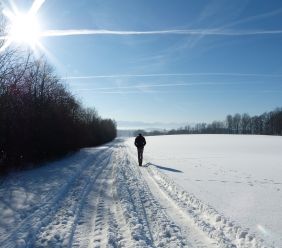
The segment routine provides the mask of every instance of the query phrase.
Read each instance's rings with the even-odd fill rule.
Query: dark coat
[[[138,135],[135,139],[135,142],[134,143],[137,148],[144,148],[145,144],[146,146],[146,141],[144,137],[142,135]]]

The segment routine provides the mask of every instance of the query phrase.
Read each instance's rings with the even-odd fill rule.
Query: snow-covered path
[[[218,247],[215,242],[207,237],[207,235],[199,230],[199,229],[185,212],[185,211],[178,206],[166,193],[162,191],[158,185],[149,173],[147,169],[141,169],[142,174],[150,188],[150,189],[154,196],[159,202],[161,206],[165,209],[169,217],[174,220],[175,223],[180,227],[183,234],[187,240],[189,247],[200,247],[205,248],[203,247],[209,248]]]
[[[117,140],[100,148],[87,148],[72,156],[37,169],[13,174],[2,182],[0,190],[0,211],[2,215],[0,219],[0,247],[264,247],[261,242],[244,230],[228,221],[222,216],[218,215],[215,211],[184,192],[179,191],[176,185],[150,163],[140,169],[137,164],[135,151],[122,140]]]

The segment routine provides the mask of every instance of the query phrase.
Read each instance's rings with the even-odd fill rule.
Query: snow
[[[154,171],[158,171],[167,176],[175,182],[185,191],[194,196],[201,202],[212,207],[218,214],[242,227],[249,230],[248,233],[252,233],[259,237],[263,238],[269,246],[282,247],[282,213],[281,209],[282,203],[282,137],[242,135],[177,135],[175,136],[163,136],[147,137],[147,146],[145,150],[145,162],[153,164]],[[128,140],[128,146],[133,140]],[[154,179],[158,182],[158,177]],[[159,173],[155,173],[157,177]],[[240,236],[244,236],[243,232]]]
[[[100,147],[83,149],[77,153],[55,162],[45,164],[36,169],[14,173],[1,180],[0,197],[0,247],[154,247],[272,247],[281,247],[281,226],[279,222],[281,215],[279,208],[281,204],[280,178],[281,174],[281,138],[261,136],[193,135],[183,136],[169,136],[147,137],[144,166],[138,167],[136,152],[132,139],[119,139]]]
[[[0,247],[144,247],[187,247],[185,238],[182,234],[180,228],[173,222],[155,199],[140,172],[139,168],[128,152],[123,140],[117,140],[103,147],[83,149],[78,153],[56,162],[43,165],[39,168],[34,170],[15,173],[6,178],[1,184],[0,197],[0,211],[3,215],[0,219]]]

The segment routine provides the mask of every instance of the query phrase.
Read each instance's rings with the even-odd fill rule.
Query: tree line
[[[227,115],[225,121],[214,121],[211,123],[198,123],[194,125],[187,125],[178,129],[167,130],[147,132],[143,130],[138,130],[134,133],[136,134],[141,132],[145,135],[161,135],[184,134],[245,134],[268,135],[282,135],[282,108],[276,108],[274,111],[266,112],[260,115],[251,116],[247,113],[241,114]]]
[[[110,119],[102,119],[94,109],[88,108],[84,108],[80,102],[75,98],[56,74],[52,67],[43,58],[39,59],[35,59],[30,55],[23,54],[15,50],[10,49],[0,53],[0,173],[6,172],[12,169],[23,169],[39,162],[54,158],[83,147],[94,146],[113,140],[116,136],[116,122]]]

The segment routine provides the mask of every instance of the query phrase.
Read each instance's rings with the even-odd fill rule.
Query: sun
[[[14,43],[22,45],[26,45],[31,48],[35,53],[39,48],[39,50],[43,47],[39,40],[42,36],[42,32],[40,27],[40,23],[37,18],[38,12],[46,0],[33,0],[32,6],[30,8],[27,12],[23,12],[19,10],[17,6],[11,1],[11,7],[5,8],[2,12],[5,17],[5,35],[0,37],[0,41],[4,41],[0,49],[0,53],[4,51]]]
[[[35,15],[29,14],[17,13],[17,15],[10,16],[9,18],[10,24],[8,30],[8,35],[12,42],[20,43],[24,43],[28,45],[33,47],[34,46],[39,42],[40,36],[40,26],[38,21]]]

